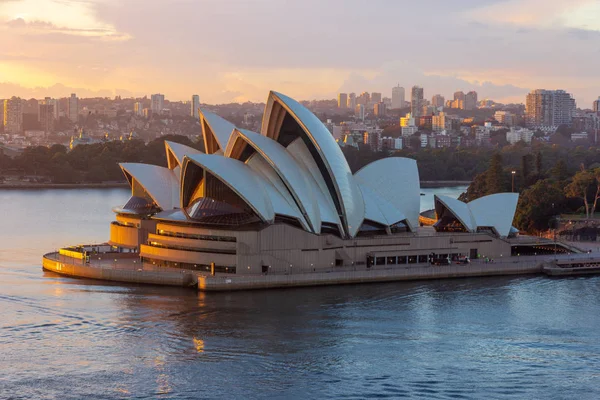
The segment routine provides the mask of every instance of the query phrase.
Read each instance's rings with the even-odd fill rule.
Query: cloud
[[[411,2],[388,0],[371,0],[367,8],[362,0],[306,0],[302,2],[223,0],[120,1],[114,0],[17,0],[0,2],[0,33],[4,41],[0,61],[0,76],[25,88],[50,87],[58,81],[69,87],[114,93],[117,87],[135,93],[164,92],[170,99],[185,99],[197,92],[205,102],[264,101],[268,89],[275,89],[301,99],[333,98],[337,91],[379,91],[388,96],[397,82],[407,88],[417,84],[424,86],[428,97],[438,92],[448,97],[456,90],[477,90],[481,97],[523,100],[528,88],[561,88],[574,92],[579,104],[591,103],[598,95],[591,92],[600,85],[597,67],[600,63],[598,32],[593,27],[596,0],[544,0],[478,0]]]

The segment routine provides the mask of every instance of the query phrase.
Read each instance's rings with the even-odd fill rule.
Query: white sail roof
[[[259,175],[245,164],[237,160],[217,155],[200,154],[186,156],[184,163],[184,174],[188,162],[192,162],[210,173],[217,178],[232,190],[253,209],[256,214],[265,222],[273,222],[275,214],[272,203],[267,190],[264,185],[268,183]]]
[[[468,232],[475,232],[477,227],[476,223],[467,204],[451,197],[443,195],[434,195],[435,209],[438,216],[441,216],[442,212],[442,207],[444,207],[454,215],[463,225]]]
[[[226,148],[229,138],[235,127],[235,125],[221,117],[204,109],[200,109],[200,119],[205,146],[206,153],[209,154],[215,153],[219,149],[223,150]]]
[[[271,167],[278,175],[302,213],[310,225],[313,232],[319,232],[321,223],[318,207],[314,191],[311,190],[305,170],[299,166],[293,157],[287,152],[285,147],[273,140],[257,133],[242,129],[236,129],[227,147],[226,155],[229,155],[232,149],[234,141],[240,138],[253,148]]]
[[[361,193],[359,188],[354,180],[347,162],[340,148],[327,128],[316,116],[300,103],[280,93],[270,92],[264,116],[270,115],[269,107],[273,107],[275,103],[281,105],[296,121],[307,136],[313,148],[313,153],[318,155],[320,163],[325,167],[327,176],[324,178],[331,183],[330,193],[335,198],[340,207],[339,211],[345,219],[344,229],[350,237],[355,236],[364,219],[365,207]],[[262,134],[268,137],[268,121],[263,120]]]
[[[175,169],[178,165],[180,168],[183,164],[183,160],[186,155],[191,155],[201,153],[201,151],[183,144],[178,143],[170,141],[165,141],[165,146],[167,154],[168,168],[171,169]],[[176,165],[172,162],[176,160]]]
[[[452,198],[447,196],[435,195],[435,201],[436,212],[440,217],[443,207],[447,208],[465,227],[469,232],[476,232],[479,227],[492,228],[501,237],[507,237],[510,233],[519,197],[518,193],[499,193],[482,197],[467,203]]]
[[[392,224],[398,222],[397,217],[398,213],[405,215],[410,229],[415,230],[418,224],[420,209],[420,185],[417,165],[415,160],[401,157],[391,157],[372,162],[355,173],[354,178],[361,188],[367,187],[374,193],[373,199],[382,199],[393,207],[382,208],[386,220],[395,220]]]
[[[491,227],[495,229],[499,236],[506,237],[509,235],[516,210],[519,196],[517,193],[498,193],[479,198],[468,203],[469,208],[473,216],[478,227]]]
[[[158,166],[138,163],[121,163],[120,166],[133,188],[132,178],[140,184],[149,196],[153,199],[157,206],[164,210],[170,210],[179,205],[179,180],[175,173],[170,169]]]

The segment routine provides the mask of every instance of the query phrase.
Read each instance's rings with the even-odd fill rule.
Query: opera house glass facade
[[[436,210],[439,220],[434,226],[424,227],[419,224],[420,190],[418,169],[414,159],[391,157],[374,162],[352,174],[341,150],[331,134],[319,119],[300,103],[280,93],[271,92],[268,97],[260,133],[237,128],[231,123],[208,111],[200,110],[200,122],[206,151],[202,152],[177,143],[165,142],[168,167],[130,163],[120,165],[131,186],[131,197],[123,206],[115,208],[116,220],[112,224],[109,244],[118,251],[139,253],[142,262],[166,268],[172,267],[223,274],[249,275],[320,272],[359,266],[413,264],[427,262],[431,253],[448,257],[465,257],[510,255],[510,244],[503,238],[511,234],[512,223],[518,196],[514,194],[493,195],[467,204],[442,196],[436,197]]]

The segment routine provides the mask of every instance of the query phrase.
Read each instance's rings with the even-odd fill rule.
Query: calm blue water
[[[600,277],[558,280],[541,277],[466,279],[213,294],[201,294],[191,290],[115,285],[65,278],[41,271],[40,254],[62,245],[107,239],[112,206],[122,203],[128,195],[126,190],[52,190],[48,191],[0,191],[0,202],[6,211],[0,222],[0,399],[141,398],[277,398],[306,398],[563,399],[599,399],[600,391]]]

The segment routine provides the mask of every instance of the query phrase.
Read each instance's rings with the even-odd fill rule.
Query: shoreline
[[[0,190],[16,190],[23,189],[27,190],[48,189],[98,189],[105,188],[109,189],[118,188],[130,188],[129,184],[126,182],[104,182],[102,183],[76,183],[68,184],[46,183],[8,183],[4,184],[0,183]],[[436,188],[447,187],[468,186],[472,181],[420,181],[421,188]]]

